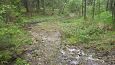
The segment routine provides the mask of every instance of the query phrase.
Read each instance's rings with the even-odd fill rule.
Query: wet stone
[[[70,61],[70,63],[68,64],[73,65],[78,65],[80,63],[76,61]]]

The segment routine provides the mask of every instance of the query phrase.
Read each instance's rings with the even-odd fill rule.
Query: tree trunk
[[[31,12],[29,11],[28,0],[23,0],[23,3],[26,9],[26,12]]]
[[[40,0],[37,0],[37,11],[39,14],[40,10]]]
[[[93,0],[93,14],[92,18],[94,19],[95,13],[95,0]]]
[[[112,6],[113,17],[113,21],[115,25],[115,0],[114,0]]]
[[[82,17],[84,14],[84,0],[82,0]]]
[[[84,19],[86,19],[86,9],[87,5],[86,2],[88,1],[84,0]]]
[[[43,14],[45,14],[45,0],[42,0],[43,8]]]
[[[52,16],[54,13],[54,0],[52,0]]]
[[[98,8],[98,13],[100,19],[100,11],[101,5],[100,7],[101,3],[100,5],[100,0],[98,0],[99,5],[98,6],[99,10]]]
[[[110,0],[107,0],[106,10],[107,12],[109,8],[109,4]]]

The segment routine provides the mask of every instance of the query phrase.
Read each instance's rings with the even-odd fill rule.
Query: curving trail
[[[31,65],[108,65],[105,61],[101,59],[95,58],[95,52],[91,52],[96,50],[87,50],[80,47],[65,45],[64,46],[64,42],[62,42],[61,38],[61,34],[57,24],[57,22],[42,22],[44,23],[40,23],[34,26],[32,26],[32,28],[29,32],[31,35],[33,42],[31,45],[28,45],[24,46],[27,50],[25,54],[24,53],[23,58],[29,62],[30,64]],[[65,43],[67,43],[66,41]]]

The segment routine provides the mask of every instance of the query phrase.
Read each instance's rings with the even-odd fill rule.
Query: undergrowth
[[[115,47],[115,31],[113,30],[112,29],[112,24],[111,26],[112,22],[111,23],[112,19],[110,15],[104,12],[99,15],[103,17],[98,18],[98,16],[96,16],[96,19],[92,21],[91,19],[83,20],[83,18],[78,19],[74,19],[66,20],[62,22],[59,23],[59,25],[63,33],[63,39],[67,41],[68,42],[69,42],[68,44],[76,45],[80,45],[79,44],[87,48],[93,47],[94,48],[97,50],[101,50],[102,52],[102,50],[109,51]],[[103,15],[107,15],[108,16],[103,16]]]
[[[28,31],[26,31],[19,27],[22,27],[19,25],[17,25],[13,23],[9,23],[7,24],[3,22],[0,22],[1,23],[0,26],[0,65],[6,65],[10,62],[7,62],[11,60],[9,59],[12,59],[12,56],[14,53],[19,54],[17,52],[20,46],[24,45],[25,44],[30,44],[31,42],[31,38],[27,36],[29,36],[30,35],[26,32]],[[22,52],[21,50],[20,53]]]

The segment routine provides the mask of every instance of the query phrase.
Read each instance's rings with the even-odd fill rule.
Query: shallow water
[[[60,64],[58,65],[108,65],[104,62],[105,61],[94,57],[95,54],[93,53],[88,53],[83,50],[78,48],[74,48],[70,46],[65,48],[60,50],[60,57],[59,55],[60,60]]]

